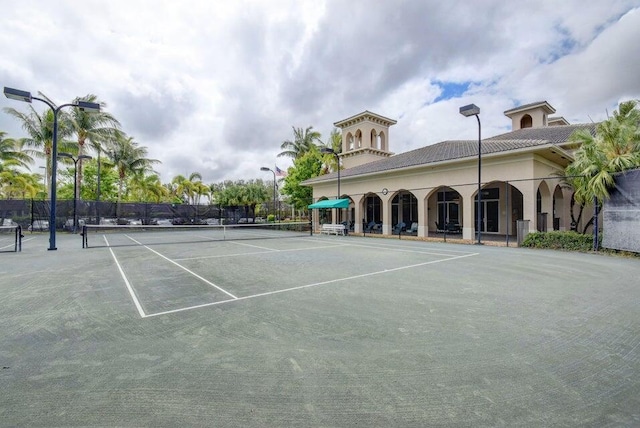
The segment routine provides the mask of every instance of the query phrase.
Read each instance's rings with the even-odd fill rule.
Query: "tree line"
[[[148,149],[123,131],[117,118],[104,110],[106,104],[90,93],[73,101],[86,101],[101,104],[101,112],[86,112],[79,109],[58,112],[58,153],[67,153],[79,161],[63,157],[58,157],[58,163],[68,167],[60,172],[57,189],[60,198],[73,199],[74,177],[77,173],[77,197],[81,199],[124,202],[186,203],[191,204],[214,203],[224,206],[254,206],[271,200],[273,183],[259,179],[227,181],[216,183],[204,183],[199,172],[175,176],[165,183],[153,168],[162,161],[148,157]],[[18,120],[27,137],[10,139],[5,131],[0,131],[0,198],[46,199],[50,196],[54,114],[49,108],[39,111],[30,104],[25,111],[5,107],[4,112]],[[305,154],[313,151],[318,159],[322,158],[317,148],[321,146],[319,133],[310,128],[294,128],[294,139],[283,142],[280,156],[291,157],[296,162]],[[296,206],[301,208],[311,200],[310,189],[300,187],[298,182],[336,167],[329,158],[323,169],[316,168],[286,177],[284,186],[276,182],[279,194],[297,201]],[[44,160],[43,171],[30,171],[38,158]],[[329,145],[339,151],[340,144],[334,142]],[[55,105],[45,94],[38,94]],[[334,130],[331,138],[341,135]]]

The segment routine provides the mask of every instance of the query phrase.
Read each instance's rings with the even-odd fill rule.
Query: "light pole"
[[[4,93],[7,98],[29,103],[33,100],[37,100],[43,102],[52,110],[54,119],[52,136],[51,181],[51,186],[49,232],[50,236],[48,250],[57,250],[56,245],[56,181],[57,159],[57,142],[58,120],[58,114],[61,109],[65,107],[76,107],[88,112],[100,112],[100,104],[89,102],[77,100],[77,102],[64,104],[56,106],[46,99],[32,96],[30,92],[4,87]]]
[[[474,104],[470,104],[459,108],[459,113],[466,117],[475,116],[478,123],[478,181],[476,223],[477,235],[477,244],[480,245],[481,243],[482,216],[481,211],[481,122],[479,116],[481,109]]]
[[[92,159],[92,157],[87,155],[82,155],[76,158],[74,158],[72,154],[60,152],[57,157],[65,157],[71,159],[74,163],[74,188],[73,192],[74,196],[73,203],[73,229],[72,233],[77,233],[77,193],[78,195],[77,188],[78,185],[77,180],[77,166],[78,162],[82,159]]]
[[[100,189],[101,183],[101,146],[97,145],[98,156],[97,157],[97,178],[96,201],[96,224],[100,225],[100,197],[101,187]]]
[[[265,172],[270,170],[273,174],[273,201],[274,219],[274,223],[276,220],[277,215],[276,210],[276,175],[275,171],[267,167],[261,167],[260,170]]]
[[[338,174],[337,183],[337,189],[338,193],[336,199],[340,199],[341,195],[340,190],[340,159],[338,154],[331,148],[326,147],[322,147],[320,151],[324,154],[331,154],[336,158],[337,164],[337,170]]]

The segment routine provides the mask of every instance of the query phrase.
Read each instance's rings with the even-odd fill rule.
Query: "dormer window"
[[[530,128],[533,126],[533,122],[532,118],[529,114],[525,114],[522,118],[520,122],[520,128]]]

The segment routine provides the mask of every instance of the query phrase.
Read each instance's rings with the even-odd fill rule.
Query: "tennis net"
[[[15,224],[15,225],[0,226],[0,252],[17,252],[22,250],[22,229],[20,225]]]
[[[284,222],[277,223],[236,224],[232,225],[84,225],[82,233],[83,248],[130,246],[143,245],[147,246],[165,244],[185,244],[217,241],[273,239],[290,238],[309,236],[312,232],[311,222]]]

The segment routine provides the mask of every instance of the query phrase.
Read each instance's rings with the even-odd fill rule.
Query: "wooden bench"
[[[321,228],[321,234],[326,234],[345,235],[345,226],[342,224],[330,224],[326,223],[328,224],[323,224]]]

